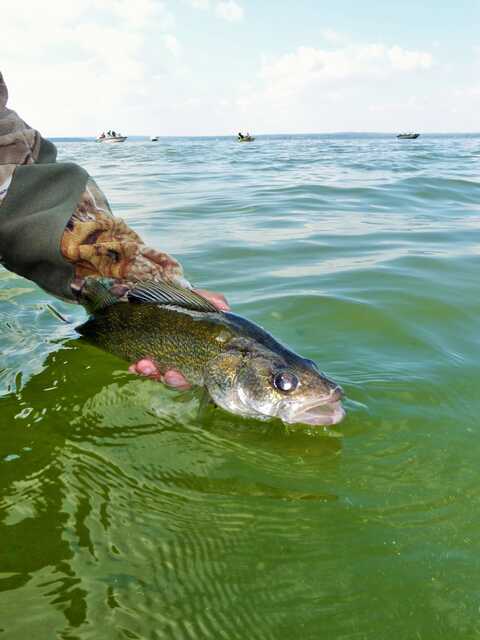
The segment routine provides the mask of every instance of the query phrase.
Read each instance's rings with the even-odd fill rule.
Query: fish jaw
[[[344,395],[343,389],[339,385],[335,385],[331,390],[329,394],[309,402],[291,405],[280,406],[278,415],[285,423],[290,424],[300,423],[307,424],[314,426],[327,426],[336,424],[342,421],[346,414],[341,402]]]
[[[282,418],[283,421],[289,424],[293,424],[297,423],[306,424],[314,426],[330,426],[338,423],[342,421],[346,414],[345,410],[339,400],[334,402],[319,404],[308,409],[297,412],[286,419]]]
[[[232,391],[232,393],[219,395],[210,393],[215,403],[225,410],[239,416],[265,421],[277,418],[286,424],[304,424],[314,426],[332,426],[342,421],[346,414],[346,412],[339,400],[332,402],[317,404],[306,409],[301,409],[295,412],[288,411],[284,412],[280,408],[274,409],[270,407],[255,408],[248,404],[242,394]]]

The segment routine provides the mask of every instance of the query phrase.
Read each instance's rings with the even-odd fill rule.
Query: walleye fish
[[[346,414],[341,404],[343,393],[342,388],[324,375],[313,361],[299,356],[281,344],[262,328],[239,315],[217,311],[212,303],[191,291],[160,282],[141,283],[128,293],[129,302],[120,302],[101,284],[93,279],[88,279],[83,291],[83,303],[91,313],[90,319],[76,329],[91,343],[131,363],[147,356],[152,359],[162,372],[171,369],[181,372],[191,384],[205,387],[215,404],[234,414],[264,420],[275,417],[288,424],[331,425],[340,422]]]

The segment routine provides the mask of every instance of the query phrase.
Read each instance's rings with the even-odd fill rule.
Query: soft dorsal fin
[[[102,282],[92,277],[87,277],[81,291],[79,298],[80,303],[85,307],[90,314],[94,314],[104,309],[109,306],[118,302],[118,300]]]
[[[165,282],[155,281],[148,281],[150,282],[140,283],[128,292],[127,296],[130,301],[135,302],[177,306],[187,309],[204,312],[218,312],[217,308],[209,301],[193,291],[188,289],[178,287]]]

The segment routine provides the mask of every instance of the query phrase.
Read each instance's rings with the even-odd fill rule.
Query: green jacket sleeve
[[[50,293],[67,300],[75,300],[70,284],[74,277],[74,267],[62,257],[60,249],[62,235],[87,184],[89,174],[83,169],[74,163],[56,163],[56,148],[20,119],[14,111],[6,108],[8,93],[0,72],[0,261],[8,269],[33,281]],[[1,198],[1,184],[9,186],[2,192],[6,195]]]
[[[70,285],[74,277],[74,267],[63,258],[60,251],[61,239],[68,221],[72,215],[88,180],[88,174],[80,166],[70,163],[33,164],[16,167],[6,195],[0,207],[0,258],[3,265],[8,269],[33,281],[47,291],[63,299],[74,300]]]

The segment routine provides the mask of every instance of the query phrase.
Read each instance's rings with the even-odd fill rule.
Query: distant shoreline
[[[255,134],[256,138],[270,139],[283,138],[307,138],[316,137],[359,138],[377,137],[380,138],[395,138],[399,132],[346,132],[324,133],[289,133],[267,134]],[[189,139],[208,140],[237,138],[235,133],[228,135],[171,135],[159,136],[159,140]],[[480,132],[458,132],[438,133],[434,132],[424,133],[420,131],[420,138],[435,137],[480,137]],[[96,141],[96,136],[45,136],[50,140],[60,142],[74,141],[85,142]],[[150,135],[128,135],[128,141],[150,141]]]

